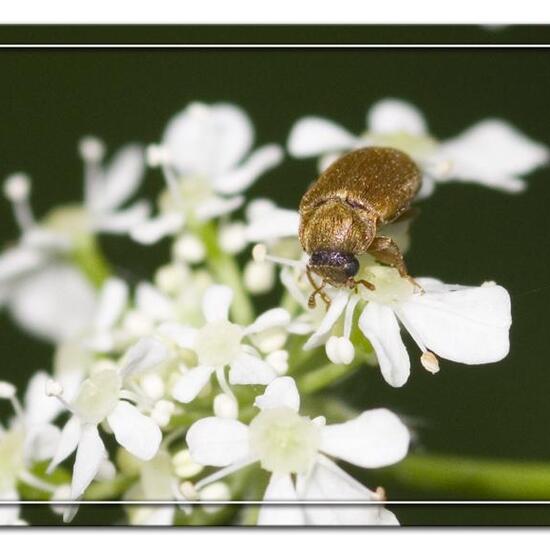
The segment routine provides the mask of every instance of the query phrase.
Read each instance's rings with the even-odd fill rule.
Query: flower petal
[[[124,210],[112,213],[104,214],[94,220],[94,227],[97,231],[115,234],[125,234],[129,232],[134,228],[146,223],[151,211],[151,206],[147,201],[143,200],[135,203]]]
[[[16,246],[7,250],[0,255],[0,283],[4,284],[8,282],[12,279],[20,276],[32,271],[42,265],[47,261],[47,255],[40,251],[20,246]]]
[[[143,282],[138,284],[136,291],[136,303],[137,307],[140,311],[153,319],[158,321],[170,319],[173,317],[173,303],[166,295],[159,291],[156,287],[149,283]]]
[[[39,462],[51,459],[57,451],[61,434],[60,429],[52,424],[43,423],[26,426],[24,448],[24,459],[26,463],[30,465],[35,462]]]
[[[319,327],[310,337],[306,342],[303,347],[304,350],[312,349],[321,345],[327,340],[328,334],[343,312],[347,304],[349,297],[349,292],[340,289],[332,299],[329,307]]]
[[[358,322],[359,328],[372,345],[377,357],[383,377],[392,387],[399,387],[405,384],[410,374],[410,360],[406,349],[401,338],[399,326],[394,313],[388,306],[378,304],[370,301],[362,312]]]
[[[197,205],[194,212],[196,218],[200,221],[207,221],[230,213],[239,208],[244,202],[244,196],[239,195],[228,198],[224,198],[220,196],[213,196]]]
[[[116,439],[118,443],[136,457],[142,460],[149,460],[155,456],[157,452],[162,438],[162,434],[158,425],[150,418],[141,413],[135,406],[125,401],[120,401],[112,412],[107,418],[109,425],[113,431]]]
[[[447,158],[452,162],[452,171],[451,178],[482,183],[507,191],[514,192],[523,190],[526,184],[517,177],[526,174],[549,161],[549,152],[547,147],[530,139],[505,121],[496,119],[491,119],[480,122],[464,132],[456,138],[443,143],[440,153],[442,157]]]
[[[97,426],[92,424],[87,424],[82,427],[73,470],[71,489],[71,501],[79,498],[95,477],[103,461],[106,457],[106,450],[98,432]]]
[[[290,314],[285,308],[272,308],[258,316],[254,322],[246,328],[244,332],[246,335],[258,333],[276,327],[283,327],[289,324],[291,319]]]
[[[364,412],[354,419],[343,423],[326,426],[322,431],[321,451],[356,465],[368,468],[373,468],[385,466],[396,463],[406,456],[410,439],[409,431],[396,414],[386,409],[377,409]]]
[[[158,326],[157,331],[159,335],[168,339],[183,348],[192,349],[197,335],[197,329],[192,327],[171,322],[165,322]]]
[[[66,341],[79,334],[91,325],[96,307],[96,296],[95,291],[89,282],[80,271],[70,265],[60,264],[53,264],[21,279],[10,292],[8,305],[11,313],[17,322],[25,329],[37,336],[51,341],[58,342]]]
[[[24,399],[24,405],[25,421],[26,425],[46,424],[54,419],[61,411],[63,407],[59,400],[53,397],[46,395],[46,383],[52,377],[43,371],[38,371],[32,377],[28,383]]]
[[[509,294],[503,287],[493,284],[478,287],[462,288],[456,289],[446,285],[438,291],[433,288],[420,295],[414,295],[400,306],[398,314],[407,328],[411,327],[414,339],[420,339],[423,344],[437,355],[450,360],[467,364],[479,364],[499,361],[507,355],[509,350],[509,331],[511,324],[511,307]],[[417,279],[420,285],[429,284],[422,279]]]
[[[367,127],[369,132],[380,134],[405,133],[415,135],[424,135],[427,131],[425,120],[421,112],[413,105],[400,99],[385,99],[374,104],[369,110],[367,114]]]
[[[288,407],[298,412],[300,405],[300,396],[295,381],[290,377],[286,376],[277,378],[270,383],[266,388],[263,394],[255,398],[254,405],[262,410],[283,407]]]
[[[129,144],[120,149],[114,156],[106,168],[104,175],[104,183],[101,188],[101,192],[95,198],[93,208],[103,211],[112,211],[116,209],[120,206],[135,193],[141,182],[144,173],[145,163],[143,147],[135,144]]]
[[[230,362],[229,375],[229,382],[232,384],[245,384],[243,385],[258,384],[265,385],[275,379],[277,375],[273,368],[265,361],[259,357],[248,353],[243,352]]]
[[[216,177],[212,183],[214,190],[222,194],[233,194],[240,193],[248,188],[257,179],[265,172],[280,164],[284,155],[281,147],[274,144],[270,144],[256,149],[239,167],[227,172],[223,173]]]
[[[147,245],[156,243],[165,237],[177,233],[182,227],[185,221],[184,213],[176,212],[169,212],[148,220],[131,228],[130,235],[132,239],[141,244]]]
[[[298,120],[291,129],[287,144],[288,149],[290,154],[295,157],[307,157],[318,156],[325,153],[353,148],[357,140],[356,137],[341,126],[327,119],[314,116],[310,116]]]
[[[95,327],[99,330],[105,330],[113,327],[122,314],[127,305],[128,297],[128,285],[122,279],[111,277],[102,286],[98,300],[97,311],[95,319]]]
[[[171,354],[165,344],[158,339],[153,337],[145,337],[129,348],[123,357],[121,362],[123,366],[122,375],[124,377],[140,374],[149,369],[156,367],[168,359]]]
[[[50,473],[74,451],[78,444],[82,432],[80,420],[76,416],[72,416],[63,427],[56,452],[51,462],[48,467],[47,472]]]
[[[259,199],[248,204],[247,213],[248,223],[245,230],[245,236],[249,242],[264,242],[279,239],[286,237],[295,237],[298,235],[299,221],[299,213],[295,210],[280,208],[269,202]],[[254,203],[259,203],[256,209]],[[254,212],[250,216],[249,212]]]
[[[362,485],[330,460],[321,457],[308,477],[298,476],[298,492],[299,498],[304,500],[349,501],[374,501],[378,499],[378,495]],[[398,524],[394,515],[380,506],[376,506],[368,504],[358,505],[326,504],[328,505],[305,506],[304,508],[308,524],[319,525],[387,525]]]
[[[233,291],[230,287],[222,285],[211,285],[206,291],[203,296],[202,305],[202,309],[204,317],[209,323],[220,320],[227,320],[229,313],[229,309],[233,300]]]
[[[287,506],[281,505],[271,505],[262,505],[260,509],[257,525],[270,526],[277,525],[281,526],[288,525],[305,525],[305,519],[302,507],[298,505],[291,505]],[[298,498],[290,474],[283,475],[274,473],[271,477],[263,498],[264,502],[275,501],[297,500]]]
[[[208,382],[215,369],[211,367],[203,366],[198,366],[188,370],[182,375],[175,384],[172,391],[172,395],[178,402],[187,403],[193,401]]]
[[[226,172],[240,161],[251,147],[253,138],[253,130],[250,120],[243,110],[235,105],[223,103],[208,105],[200,103],[193,103],[176,115],[169,121],[162,140],[163,145],[168,149],[170,162],[182,174],[201,176],[210,178]]]
[[[248,427],[237,420],[213,417],[208,417],[199,420],[192,425],[187,433],[186,440],[193,462],[204,465],[219,466],[226,466],[249,457],[249,444]]]

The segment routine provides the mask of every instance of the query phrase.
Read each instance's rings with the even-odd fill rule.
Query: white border
[[[550,23],[550,3],[542,0],[525,0],[509,2],[501,0],[462,0],[458,1],[424,0],[389,0],[383,3],[365,0],[317,0],[313,1],[279,0],[203,0],[199,2],[175,0],[96,0],[92,2],[67,0],[3,0],[0,23],[17,24],[229,24],[470,24],[478,25],[541,24]]]

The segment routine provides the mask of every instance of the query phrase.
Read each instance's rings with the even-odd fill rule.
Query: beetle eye
[[[358,273],[359,267],[359,263],[357,259],[356,258],[352,258],[345,266],[345,272],[348,277],[352,277],[356,275]]]

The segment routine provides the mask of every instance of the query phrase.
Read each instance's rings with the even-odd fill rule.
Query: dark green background
[[[389,95],[414,102],[426,113],[432,133],[441,138],[451,137],[484,117],[499,116],[513,123],[532,138],[550,145],[550,53],[543,49],[239,49],[144,49],[0,50],[0,175],[24,169],[34,178],[33,204],[38,215],[60,203],[80,198],[82,190],[81,165],[75,151],[78,138],[90,132],[103,137],[112,149],[132,139],[147,143],[158,139],[168,118],[192,100],[234,102],[247,109],[256,126],[258,142],[285,142],[292,123],[303,115],[320,113],[359,133],[363,128],[366,106]],[[430,451],[482,457],[550,460],[548,324],[550,289],[550,264],[547,259],[550,240],[550,170],[544,168],[529,177],[529,191],[516,197],[473,185],[443,184],[421,207],[422,213],[413,226],[413,244],[407,258],[411,274],[436,276],[450,283],[477,284],[491,278],[508,288],[512,296],[513,314],[510,355],[498,365],[469,367],[443,362],[440,374],[431,376],[418,366],[418,355],[412,345],[413,370],[410,382],[402,389],[391,389],[376,372],[360,374],[338,388],[348,400],[361,407],[386,406],[415,420],[419,427],[419,446]],[[482,29],[373,28],[305,28],[268,29],[265,40],[297,42],[308,36],[311,42],[442,42],[445,36],[467,43],[545,40],[546,29],[509,28],[492,32]],[[4,41],[83,41],[98,40],[166,43],[173,40],[242,42],[262,40],[260,29],[179,29],[81,29],[0,29]],[[409,507],[396,511],[404,524],[550,524],[550,509],[543,507]],[[4,315],[0,319],[0,377],[22,386],[34,370],[49,367],[51,348],[20,333]],[[261,178],[250,194],[271,197],[284,206],[295,208],[305,187],[315,175],[315,162],[288,159],[284,165]],[[115,264],[146,277],[166,256],[167,248],[143,249],[120,238],[101,238]],[[84,507],[75,523],[98,524],[110,517],[106,508]],[[8,205],[0,203],[1,235],[3,243],[17,236]],[[455,495],[418,493],[390,487],[391,498],[416,499],[456,499]],[[142,193],[153,197],[162,184],[158,174],[150,173]]]

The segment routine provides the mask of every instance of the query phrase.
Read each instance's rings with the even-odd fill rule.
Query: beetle
[[[299,206],[300,221],[299,238],[303,248],[310,256],[306,273],[314,289],[309,299],[309,306],[313,308],[318,294],[328,306],[330,300],[323,288],[328,284],[337,287],[355,288],[360,284],[374,291],[374,285],[364,279],[358,280],[354,278],[360,269],[357,255],[368,253],[381,263],[395,267],[402,277],[409,277],[400,249],[390,237],[377,235],[378,228],[395,220],[407,212],[421,185],[421,172],[411,158],[403,152],[389,147],[365,147],[346,154],[331,164],[305,192]],[[312,276],[312,272],[321,277],[321,285],[317,285]]]

